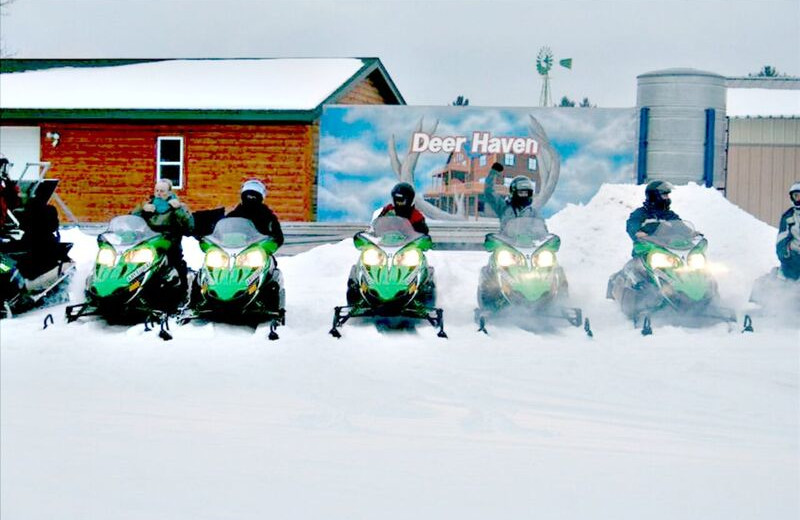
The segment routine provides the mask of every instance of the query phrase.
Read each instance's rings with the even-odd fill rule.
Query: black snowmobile
[[[361,252],[359,260],[352,268],[347,284],[347,306],[335,307],[332,329],[328,332],[335,337],[342,337],[338,329],[352,317],[376,318],[379,324],[392,326],[396,324],[402,325],[409,320],[425,320],[438,329],[438,337],[447,337],[443,327],[443,310],[436,307],[436,293],[433,268],[428,266],[424,252],[432,248],[430,236],[417,233],[407,219],[395,216],[383,216],[374,220],[371,231],[355,233],[354,244]]]
[[[163,234],[153,231],[141,217],[132,215],[117,216],[110,221],[108,229],[97,237],[99,249],[93,271],[87,279],[85,292],[87,299],[85,303],[68,306],[66,310],[67,321],[72,322],[84,316],[99,315],[113,323],[134,323],[144,321],[146,325],[158,322],[161,326],[161,337],[169,340],[167,317],[177,312],[179,305],[185,301],[186,291],[181,286],[177,271],[167,261],[167,251],[172,243]]]
[[[220,219],[211,234],[200,239],[200,246],[205,254],[203,265],[193,281],[189,308],[182,312],[178,319],[182,323],[198,318],[245,324],[255,326],[266,321],[270,322],[269,340],[277,340],[276,326],[285,324],[285,299],[282,275],[273,256],[278,247],[273,237],[259,233],[251,221],[243,218],[233,217]]]
[[[607,289],[607,297],[619,302],[624,313],[633,320],[635,326],[642,325],[642,335],[652,334],[651,320],[656,314],[662,322],[690,326],[702,326],[717,322],[737,322],[735,313],[731,310],[720,306],[717,284],[707,266],[706,251],[708,244],[707,239],[695,230],[691,222],[680,220],[670,220],[646,224],[644,231],[649,234],[634,244],[633,258],[621,270],[610,277]]]
[[[69,299],[66,289],[75,270],[75,264],[68,254],[73,244],[61,242],[56,208],[47,204],[58,183],[58,179],[42,179],[27,183],[22,191],[25,196],[21,207],[7,213],[6,224],[0,231],[0,318],[7,317],[41,306],[58,304]]]
[[[507,221],[499,233],[490,233],[485,236],[484,248],[492,253],[488,265],[482,268],[478,288],[478,307],[475,311],[475,318],[480,330],[487,334],[486,321],[508,322],[534,330],[547,329],[553,320],[565,319],[569,324],[577,327],[583,324],[587,335],[592,335],[588,319],[583,320],[581,309],[565,306],[568,296],[568,284],[562,267],[557,264],[556,254],[560,247],[560,237],[548,232],[544,219],[531,217],[517,217]]]

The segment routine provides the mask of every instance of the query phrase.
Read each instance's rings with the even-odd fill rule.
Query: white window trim
[[[157,181],[161,180],[161,166],[173,166],[177,165],[179,168],[178,184],[173,184],[173,190],[182,189],[184,185],[184,136],[157,136],[156,164],[156,179]],[[180,159],[178,162],[172,161],[161,161],[161,143],[165,140],[180,140]]]
[[[515,166],[515,158],[516,160],[515,154],[510,154],[506,153],[508,154],[504,154],[504,165],[509,166]]]
[[[538,158],[534,157],[529,157],[528,160],[528,170],[531,171],[536,171],[538,168]],[[531,167],[532,161],[533,163],[533,167]]]

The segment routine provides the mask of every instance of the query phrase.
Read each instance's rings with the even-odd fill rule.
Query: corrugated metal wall
[[[800,180],[800,118],[731,118],[729,122],[729,139],[727,159],[727,176],[726,195],[729,200],[770,225],[777,226],[781,214],[789,207],[788,188],[794,182]]]

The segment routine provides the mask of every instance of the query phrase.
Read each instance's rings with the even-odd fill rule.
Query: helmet
[[[673,188],[672,184],[666,181],[657,180],[649,182],[645,190],[646,203],[655,209],[664,210],[668,210],[671,203],[669,196]]]
[[[510,183],[509,189],[512,205],[520,207],[524,207],[529,206],[532,202],[534,190],[534,185],[530,178],[523,176],[517,176]]]
[[[401,206],[413,204],[415,196],[415,191],[412,185],[405,182],[401,182],[394,186],[391,192],[392,199],[395,206]]]
[[[800,193],[800,181],[796,181],[789,189],[789,195],[790,199],[795,207],[800,207],[800,196],[795,200],[795,194]]]
[[[243,203],[261,203],[266,195],[267,194],[267,190],[264,184],[260,181],[256,179],[250,179],[243,183],[241,187],[241,198]]]

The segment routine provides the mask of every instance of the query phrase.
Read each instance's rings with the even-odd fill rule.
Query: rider
[[[780,219],[779,228],[776,245],[776,252],[781,265],[781,271],[786,278],[794,280],[800,279],[800,181],[793,184],[789,189],[789,195],[792,206],[784,212]]]
[[[670,196],[673,187],[669,182],[656,180],[649,183],[645,190],[645,200],[642,206],[631,213],[626,223],[626,231],[634,242],[649,235],[653,228],[650,224],[655,224],[659,221],[672,220],[680,220],[680,217],[674,212],[670,210],[671,201]]]
[[[521,175],[514,178],[510,184],[508,197],[496,194],[494,181],[496,175],[502,172],[504,167],[496,161],[492,166],[489,174],[485,180],[484,191],[484,200],[494,211],[500,220],[502,228],[507,221],[516,217],[536,217],[537,213],[532,204],[534,191],[534,185],[530,178]]]
[[[172,183],[167,179],[161,179],[155,183],[153,196],[145,202],[139,205],[133,210],[132,214],[143,218],[151,229],[157,232],[162,233],[170,240],[171,245],[166,254],[169,263],[178,273],[182,291],[188,288],[188,268],[183,258],[183,252],[181,242],[183,236],[191,233],[194,224],[192,215],[186,204],[182,203],[172,191]]]
[[[10,166],[9,160],[5,157],[0,155],[0,233],[7,222],[12,220],[7,217],[7,212],[17,208],[20,204],[19,189],[15,182],[10,179],[8,170]]]
[[[234,208],[226,217],[239,217],[248,219],[253,223],[259,233],[272,237],[279,247],[283,244],[284,238],[279,220],[269,207],[263,202],[267,192],[266,186],[260,181],[256,179],[250,179],[243,183],[241,187],[241,203]]]
[[[416,232],[423,234],[429,234],[429,229],[426,223],[424,215],[414,207],[415,191],[412,185],[406,182],[400,182],[394,186],[391,192],[392,202],[383,207],[378,216],[399,216],[408,219]]]

